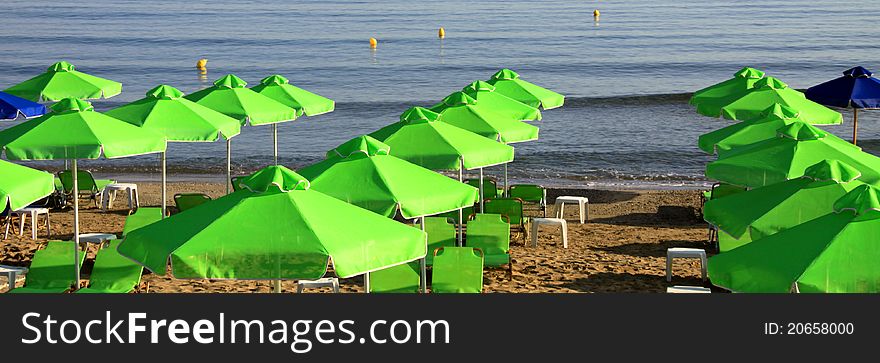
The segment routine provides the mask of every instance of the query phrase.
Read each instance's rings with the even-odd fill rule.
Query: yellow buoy
[[[600,17],[600,12],[597,8],[595,11],[594,9],[593,16],[596,18]]]
[[[205,70],[208,60],[204,58],[200,59],[196,62],[196,68],[200,70]]]
[[[373,49],[377,48],[378,41],[374,38],[371,37],[369,40],[370,46],[370,48],[374,48]]]
[[[438,31],[438,37],[441,39],[445,38],[445,29],[442,27],[440,27]]]

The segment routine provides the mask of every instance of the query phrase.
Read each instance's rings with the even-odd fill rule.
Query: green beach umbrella
[[[391,218],[399,211],[402,217],[409,219],[452,211],[472,205],[477,196],[477,189],[473,187],[388,154],[389,146],[369,136],[359,136],[328,152],[328,159],[306,167],[297,172],[310,180],[312,189]]]
[[[240,190],[131,232],[119,246],[117,251],[160,275],[165,275],[168,258],[175,278],[186,278],[282,280],[315,279],[323,277],[332,262],[337,277],[345,278],[414,261],[426,256],[426,236],[424,232],[310,189],[308,180],[282,166],[269,166],[242,180]]]
[[[563,106],[565,96],[520,79],[517,73],[509,69],[501,69],[492,76],[487,82],[494,86],[498,92],[533,107],[540,107],[546,110]]]
[[[290,84],[288,79],[280,75],[272,75],[261,80],[260,84],[250,88],[256,92],[269,97],[292,108],[299,110],[301,115],[314,116],[331,112],[335,109],[335,102],[330,99],[294,86]]]
[[[122,87],[121,83],[76,71],[74,65],[62,60],[48,67],[47,72],[4,90],[4,92],[23,98],[38,102],[43,101],[57,101],[67,97],[73,97],[81,99],[90,99],[109,98],[121,93]]]
[[[760,116],[762,111],[776,103],[788,106],[799,111],[799,119],[810,124],[842,124],[842,115],[837,112],[806,98],[803,93],[788,87],[784,82],[772,77],[766,77],[755,82],[754,87],[720,108],[710,107],[704,104],[698,106],[698,112],[707,116],[717,117],[720,115],[731,120],[744,120]]]
[[[833,212],[727,252],[711,257],[708,261],[708,273],[712,284],[737,292],[783,293],[791,291],[815,293],[876,293],[880,291],[880,240],[880,191],[869,185],[860,185],[833,203]]]
[[[757,69],[748,67],[744,67],[734,74],[733,78],[727,80],[702,89],[695,92],[689,101],[690,104],[696,106],[710,107],[715,109],[719,109],[731,102],[742,94],[751,89],[757,81],[764,77],[765,73]]]
[[[862,174],[844,162],[836,160],[824,160],[806,169],[802,177],[773,184],[706,202],[703,211],[704,219],[725,234],[719,236],[719,248],[722,253],[750,242],[795,226],[831,212],[835,201],[851,190],[864,183],[856,179]]]
[[[486,109],[499,114],[504,115],[513,120],[522,121],[541,120],[542,116],[540,110],[497,92],[494,86],[484,81],[475,81],[462,89],[463,92],[474,99],[479,103],[479,108]],[[441,102],[434,111],[439,112],[445,108],[445,104]]]
[[[63,99],[51,107],[52,112],[40,117],[23,122],[0,132],[0,146],[5,152],[7,159],[16,160],[54,160],[63,159],[72,161],[73,190],[78,190],[78,179],[77,160],[82,159],[115,158],[164,152],[166,148],[166,141],[164,136],[154,131],[141,128],[95,111],[89,102],[70,97]],[[79,198],[74,197],[74,238],[75,258],[79,259]],[[79,279],[79,263],[76,267],[77,279]]]
[[[53,193],[54,191],[54,178],[52,174],[5,161],[0,160],[0,192],[0,200],[4,204],[0,206],[0,210],[7,208],[11,212],[25,207]]]
[[[447,96],[440,104],[433,106],[430,110],[439,113],[441,122],[442,121],[485,137],[505,143],[512,143],[536,140],[538,136],[538,127],[516,120],[505,114],[496,112],[489,108],[480,107],[480,102],[460,91]]]
[[[229,193],[231,173],[231,138],[239,134],[242,126],[239,121],[209,108],[183,98],[183,93],[176,88],[166,85],[160,85],[146,92],[146,97],[111,110],[105,114],[137,126],[153,130],[165,135],[168,141],[181,142],[212,142],[218,140],[221,136],[226,140],[227,146],[227,194]],[[165,186],[163,182],[162,195],[162,210],[165,210]],[[166,165],[164,156],[162,162],[163,181],[165,179]]]
[[[791,123],[798,119],[798,111],[790,107],[778,104],[774,104],[762,112],[761,116],[741,122],[701,135],[698,141],[699,148],[707,153],[714,154],[718,150],[728,150],[740,146],[746,145],[776,137],[778,129]]]
[[[184,96],[185,98],[241,121],[241,125],[249,124],[253,126],[271,124],[273,137],[273,154],[277,165],[277,123],[296,120],[298,114],[297,110],[245,87],[247,83],[237,76],[229,74],[215,81],[213,86]]]
[[[706,176],[712,179],[735,185],[753,188],[776,183],[802,176],[806,168],[826,159],[833,159],[842,161],[861,172],[863,182],[875,184],[880,182],[880,158],[864,152],[859,148],[831,134],[803,122],[796,121],[779,129],[776,138],[755,143],[720,152],[718,160],[708,163],[706,169]]]

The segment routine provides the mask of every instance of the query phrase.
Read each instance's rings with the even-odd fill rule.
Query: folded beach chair
[[[473,220],[469,221],[467,227],[466,246],[479,249],[483,252],[483,262],[484,266],[491,267],[508,266],[508,274],[512,279],[512,263],[509,252],[510,248],[510,225],[503,220],[501,215],[495,214],[476,214]]]
[[[123,256],[118,253],[117,248],[121,240],[110,240],[107,247],[99,250],[95,259],[95,263],[89,279],[89,284],[87,287],[77,290],[76,293],[128,293],[134,290],[140,282],[143,268],[144,267]]]
[[[420,286],[420,263],[417,261],[406,264],[395,266],[381,270],[375,271],[368,274],[369,283],[368,284],[370,293],[415,293],[419,292]]]
[[[483,267],[483,252],[479,249],[468,247],[442,247],[434,250],[434,264],[432,270],[431,291],[435,293],[482,293]]]
[[[96,208],[100,202],[99,198],[101,197],[103,190],[108,184],[115,183],[115,180],[104,179],[96,180],[90,172],[86,170],[78,170],[78,191],[76,195],[81,198],[85,197],[94,201]],[[71,201],[74,195],[73,190],[72,170],[65,170],[57,173],[58,179],[65,202]]]
[[[498,189],[495,181],[489,178],[483,178],[484,195],[484,199],[489,199],[499,197],[503,195],[503,189]],[[479,178],[475,179],[466,179],[465,183],[479,189]]]
[[[161,207],[140,207],[126,217],[122,234],[124,236],[128,234],[129,232],[158,221],[162,219],[162,211]]]
[[[508,197],[513,198],[518,198],[526,202],[537,204],[542,213],[542,217],[546,217],[546,189],[541,186],[532,184],[519,184],[510,186],[508,193]]]
[[[211,196],[201,193],[179,193],[174,195],[175,204],[180,212],[188,210],[212,200]]]
[[[428,251],[432,251],[440,247],[456,247],[456,225],[454,224],[454,220],[444,217],[425,217],[425,230],[427,234]],[[429,267],[433,262],[433,255],[429,253],[426,257],[426,263]]]
[[[73,242],[67,241],[49,241],[43,249],[36,251],[26,276],[24,287],[12,289],[10,293],[62,293],[68,291],[76,282],[74,259]],[[85,254],[81,252],[79,263],[83,261]]]
[[[231,177],[230,182],[233,192],[236,191],[240,190],[241,187],[239,183],[240,180],[246,176],[234,176],[236,177]]]
[[[524,242],[526,240],[528,231],[526,225],[528,222],[528,218],[523,215],[523,201],[518,198],[495,198],[484,202],[484,214],[500,214],[510,225],[511,229],[517,230],[522,233]]]

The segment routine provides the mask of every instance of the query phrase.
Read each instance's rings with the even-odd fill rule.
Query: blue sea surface
[[[232,72],[253,84],[269,74],[284,74],[292,83],[338,101],[335,112],[279,125],[281,162],[295,169],[320,160],[326,151],[347,140],[394,122],[402,111],[413,105],[429,106],[476,79],[485,79],[502,67],[514,69],[525,79],[567,95],[565,107],[544,112],[539,141],[516,144],[516,160],[509,168],[513,181],[541,183],[550,186],[627,186],[668,187],[705,185],[704,164],[713,158],[696,149],[697,136],[731,122],[699,116],[686,104],[690,92],[728,78],[742,66],[754,66],[801,89],[838,76],[855,64],[880,71],[880,31],[874,13],[864,11],[863,1],[774,1],[442,1],[203,1],[35,1],[7,0],[0,4],[5,26],[0,35],[0,88],[6,88],[40,73],[57,60],[69,60],[81,71],[123,82],[123,94],[93,103],[101,111],[141,98],[148,89],[164,82],[189,93],[208,86],[215,79]],[[219,178],[225,167],[225,143],[170,144],[168,151],[169,168],[179,178]],[[235,173],[251,171],[271,162],[271,128],[248,126],[232,141]],[[103,174],[157,177],[158,159],[154,155],[121,159],[83,162],[86,167]],[[860,114],[860,145],[870,152],[880,152],[880,111]],[[825,128],[847,139],[851,136],[850,112],[844,110],[845,124]],[[202,76],[193,67],[198,58],[208,58],[208,75]],[[34,165],[57,169],[61,162],[42,162]],[[377,50],[368,47],[370,36],[379,39]],[[447,37],[440,41],[436,31],[443,26]],[[591,14],[596,8],[603,14],[597,23]],[[498,176],[500,167],[487,171]]]

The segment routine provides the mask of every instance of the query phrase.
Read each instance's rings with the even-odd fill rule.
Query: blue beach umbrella
[[[872,78],[872,73],[863,67],[858,66],[843,72],[844,76],[826,82],[809,88],[806,92],[806,97],[815,102],[825,105],[853,109],[853,144],[857,143],[858,115],[859,109],[875,109],[880,108],[880,79]]]
[[[0,120],[13,120],[19,117],[30,118],[40,116],[46,113],[48,109],[44,105],[22,98],[4,92],[0,92]]]

